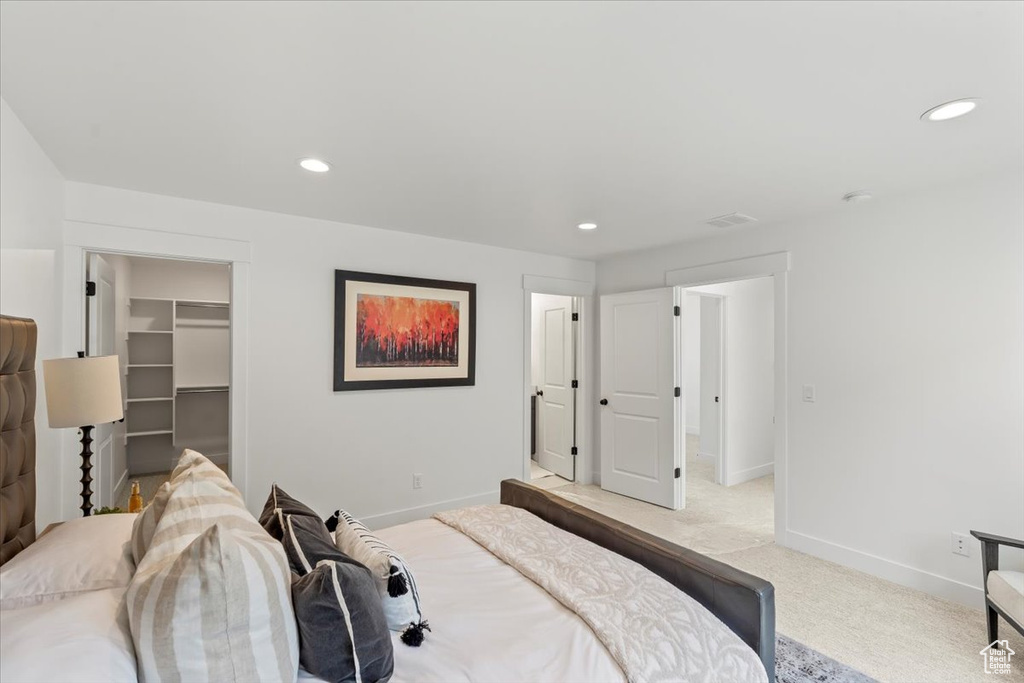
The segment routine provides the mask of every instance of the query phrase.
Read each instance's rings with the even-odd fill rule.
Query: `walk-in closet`
[[[196,449],[228,471],[230,400],[230,272],[227,264],[98,254],[92,254],[89,262],[90,277],[101,281],[96,288],[110,304],[93,305],[88,323],[90,339],[113,338],[119,358],[123,374],[124,424],[112,426],[107,471],[100,474],[110,484],[103,497],[115,504],[125,501],[131,480],[139,480],[145,499],[166,479],[183,448]]]

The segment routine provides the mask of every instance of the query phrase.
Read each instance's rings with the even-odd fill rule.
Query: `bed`
[[[768,582],[635,529],[523,483],[509,480],[501,483],[501,505],[467,508],[373,532],[401,555],[415,573],[415,591],[431,628],[420,647],[409,647],[398,633],[392,633],[393,681],[512,681],[773,680],[775,639],[773,586]],[[0,378],[4,393],[0,556],[5,564],[0,570],[0,675],[6,680],[157,680],[142,675],[144,653],[128,624],[129,583],[139,579],[131,557],[133,515],[112,515],[69,522],[36,541],[34,534],[34,376],[34,322],[3,318]],[[112,575],[88,585],[88,577],[62,578],[83,586],[58,595],[48,575],[69,571],[68,557],[108,557]],[[323,680],[298,667],[299,681]],[[641,615],[633,606],[647,602],[647,613]],[[29,593],[24,604],[10,594]],[[33,593],[49,593],[41,603]],[[651,604],[666,612],[652,615]]]

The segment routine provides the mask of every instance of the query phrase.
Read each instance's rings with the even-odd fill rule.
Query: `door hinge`
[[[680,397],[681,395],[681,388],[677,386],[677,387],[674,388],[674,396],[676,397]]]
[[[575,379],[571,381],[571,388],[575,389],[579,387],[578,380],[575,380]]]
[[[681,468],[677,467],[676,467],[674,471],[674,478],[679,479],[681,476]]]
[[[579,314],[575,312],[571,314],[571,319],[574,323],[579,321]]]
[[[679,305],[675,305],[674,308],[674,316],[680,316],[681,314],[681,308]]]
[[[92,281],[86,281],[86,296],[96,296],[96,283]]]
[[[576,446],[572,446],[571,449],[571,455],[575,455],[574,456],[578,454],[578,450]]]

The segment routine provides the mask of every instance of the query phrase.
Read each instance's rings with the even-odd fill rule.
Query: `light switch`
[[[803,401],[808,402],[815,402],[815,389],[814,385],[804,384],[802,390],[802,395]]]

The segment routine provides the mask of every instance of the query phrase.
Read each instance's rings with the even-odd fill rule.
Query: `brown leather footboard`
[[[556,495],[516,480],[501,481],[500,503],[525,509],[552,524],[639,563],[668,581],[701,603],[755,650],[764,664],[770,680],[774,680],[775,664],[775,623],[774,586],[767,581],[578,505]]]

